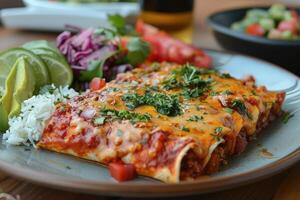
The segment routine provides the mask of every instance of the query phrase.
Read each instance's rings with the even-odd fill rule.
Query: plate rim
[[[209,177],[205,177],[199,180],[168,184],[160,182],[154,183],[139,183],[127,182],[117,183],[119,182],[109,183],[100,181],[86,180],[78,178],[68,177],[64,177],[47,172],[35,171],[28,168],[23,168],[6,163],[0,160],[0,169],[4,172],[15,177],[46,186],[62,190],[66,190],[74,192],[80,192],[94,194],[105,194],[111,196],[142,197],[155,197],[196,194],[208,193],[222,190],[232,188],[238,185],[240,186],[266,178],[280,172],[294,164],[300,161],[300,146],[297,149],[281,158],[280,159],[266,165],[241,173],[233,175]],[[298,76],[287,70],[279,66],[263,60],[242,54],[220,50],[216,50],[207,48],[202,48],[206,51],[221,53],[236,56],[241,56],[261,62],[278,69],[282,70],[286,73],[300,79]]]

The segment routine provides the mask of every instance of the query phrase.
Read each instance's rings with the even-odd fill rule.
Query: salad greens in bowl
[[[215,37],[219,44],[225,49],[253,56],[266,60],[279,65],[299,75],[299,68],[300,63],[299,56],[300,46],[299,33],[299,29],[293,25],[292,25],[296,19],[299,20],[300,9],[296,8],[288,8],[287,10],[283,10],[284,7],[279,6],[271,7],[249,7],[233,9],[218,12],[213,14],[208,17],[208,23],[212,29]],[[287,22],[288,16],[292,17],[292,14],[298,18],[293,17]],[[277,14],[278,18],[274,19]],[[292,9],[293,13],[289,13]]]
[[[232,23],[230,29],[243,32],[250,35],[255,36],[265,37],[269,39],[295,40],[300,40],[300,19],[296,10],[292,9],[287,9],[284,5],[278,4],[273,4],[268,10],[262,9],[251,9],[246,12],[246,16],[240,21]]]

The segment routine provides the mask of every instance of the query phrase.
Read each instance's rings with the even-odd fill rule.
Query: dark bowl
[[[247,8],[234,9],[215,13],[208,17],[208,24],[212,27],[214,36],[222,47],[228,50],[257,57],[271,62],[279,65],[299,75],[300,75],[300,41],[273,40],[261,37],[257,37],[248,35],[244,33],[236,31],[230,29],[230,25],[234,22],[241,20],[249,9],[253,9],[254,7]],[[256,8],[267,9],[267,7],[255,7]],[[299,14],[300,14],[300,9],[296,9]]]

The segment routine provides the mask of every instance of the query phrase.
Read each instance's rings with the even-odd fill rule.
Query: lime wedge
[[[35,88],[35,81],[34,77],[33,70],[29,65],[25,57],[20,57],[13,66],[6,80],[5,87],[6,89],[3,96],[0,100],[0,131],[5,131],[8,127],[8,119],[20,113],[21,107],[21,103],[32,96]]]
[[[0,87],[3,87],[5,90],[5,83],[6,79],[17,59],[23,56],[27,57],[28,64],[32,67],[35,77],[36,89],[37,91],[40,87],[45,85],[49,83],[49,76],[48,71],[46,66],[41,58],[30,51],[27,50],[22,48],[14,48],[3,52],[0,55]]]
[[[73,74],[71,69],[64,56],[60,53],[58,49],[56,48],[50,43],[46,41],[41,40],[39,41],[35,41],[27,43],[22,47],[26,48],[42,58],[42,59],[46,65],[50,74],[50,80],[53,84],[57,86],[63,85],[71,85],[72,83],[73,78]]]
[[[73,75],[72,71],[70,67],[67,63],[60,60],[47,55],[40,55],[40,56],[43,60],[47,66],[48,70],[50,74],[51,83],[52,83],[57,86],[60,86],[71,85],[73,80]]]
[[[40,48],[44,48],[56,51],[56,53],[60,53],[58,49],[51,43],[45,40],[35,40],[37,41],[32,41],[24,44],[23,47],[23,48],[31,50],[34,49]]]
[[[66,61],[65,58],[57,48],[51,43],[45,40],[39,40],[37,41],[32,41],[24,44],[23,47],[24,48],[30,50],[36,54],[39,55],[46,54],[51,56],[56,57],[65,61]]]

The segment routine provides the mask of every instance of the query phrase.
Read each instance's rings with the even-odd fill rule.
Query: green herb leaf
[[[282,117],[282,121],[284,124],[288,123],[289,120],[293,117],[294,117],[294,114],[288,113],[290,112],[285,112]]]
[[[150,47],[148,43],[144,41],[137,37],[133,37],[131,38],[130,38],[127,44],[128,53],[126,58],[127,58],[129,64],[136,65],[141,63],[144,62],[150,53]]]
[[[98,117],[94,119],[94,124],[99,125],[101,125],[105,123],[105,119],[107,118],[104,117]]]
[[[224,108],[224,111],[230,114],[234,113],[233,112],[233,109],[229,108]]]
[[[100,79],[103,75],[103,67],[104,61],[93,60],[95,61],[91,61],[86,71],[81,71],[80,74],[80,81],[90,81],[94,78],[96,77],[100,77]]]
[[[225,78],[232,78],[232,76],[228,73],[222,73],[220,76],[220,77]]]
[[[108,52],[105,56],[104,54],[101,60],[94,60],[90,62],[86,71],[82,71],[80,72],[80,76],[79,80],[82,81],[87,81],[87,82],[92,80],[92,79],[96,77],[100,77],[100,79],[103,75],[103,66],[108,58],[109,58],[115,55],[119,51],[111,51],[113,52]]]
[[[190,129],[184,126],[181,128],[181,130],[186,132],[190,132]]]
[[[95,28],[94,34],[96,35],[100,35],[104,36],[103,38],[107,41],[114,39],[117,35],[117,34],[114,30],[106,28],[97,28],[96,30]]]
[[[156,62],[153,62],[151,65],[152,72],[153,71],[158,71],[160,68],[160,64]]]
[[[197,122],[201,120],[203,120],[203,116],[200,116],[200,117],[196,115],[194,115],[190,117],[187,121],[190,121]]]
[[[212,91],[211,93],[210,91],[210,96],[216,96],[220,94],[219,92]]]
[[[215,72],[211,70],[207,70],[199,69],[188,64],[187,64],[182,67],[182,68],[174,70],[173,71],[171,75],[166,79],[163,82],[163,89],[169,90],[174,89],[180,88],[183,90],[181,94],[185,98],[187,99],[194,98],[201,96],[206,92],[209,90],[212,80],[208,79],[204,81],[201,77],[201,75],[213,73]]]
[[[229,90],[225,90],[221,93],[224,95],[232,95],[234,93]]]
[[[234,100],[232,103],[232,108],[234,109],[242,115],[246,116],[250,119],[252,119],[252,117],[250,113],[248,111],[243,101],[241,100]]]
[[[121,15],[115,14],[117,15],[108,15],[108,20],[111,24],[116,30],[117,33],[122,36],[127,35],[133,36],[137,36],[138,34],[135,32],[134,27],[126,23],[125,19]]]
[[[221,135],[223,128],[224,127],[217,127],[216,129],[215,127],[214,133],[211,133],[211,135],[216,139],[214,140],[220,141],[221,139]]]
[[[251,93],[255,96],[257,96],[257,92],[254,90],[252,90]]]
[[[220,134],[222,132],[223,128],[224,127],[217,127],[216,129],[215,127],[215,132],[216,134]]]

